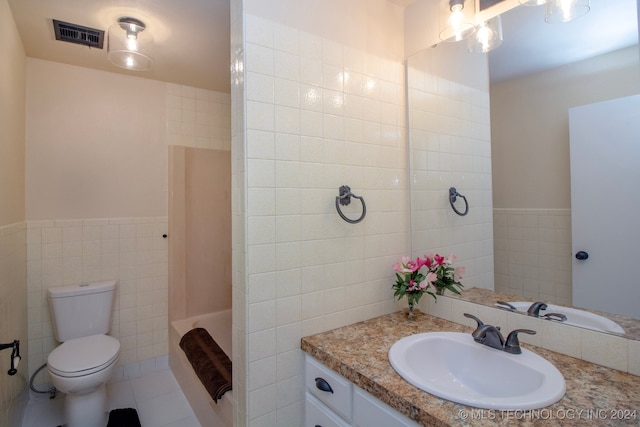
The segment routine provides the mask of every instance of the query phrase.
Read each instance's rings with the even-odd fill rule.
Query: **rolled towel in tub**
[[[225,392],[231,390],[232,386],[232,363],[229,358],[210,335],[205,328],[195,328],[186,333],[181,339],[179,344],[185,353],[195,372],[215,402],[222,397]]]

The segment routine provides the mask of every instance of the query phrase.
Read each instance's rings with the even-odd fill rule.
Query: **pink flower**
[[[416,263],[412,261],[409,257],[405,256],[401,258],[400,262],[396,263],[393,267],[396,272],[401,273],[411,273],[415,271],[419,268]]]
[[[466,271],[464,266],[459,266],[461,267],[456,267],[454,271],[454,281],[458,282],[462,279],[462,275],[464,275]]]
[[[428,268],[432,268],[433,264],[433,257],[434,257],[432,253],[427,253],[423,256],[425,257],[424,264],[422,265],[426,265]]]
[[[428,272],[425,278],[425,282],[429,282],[428,283],[431,287],[438,279],[438,277],[436,273],[434,272]]]
[[[446,263],[451,264],[457,259],[457,256],[454,254],[449,254],[447,258],[446,259]]]
[[[434,254],[434,259],[438,265],[443,265],[445,260],[445,258],[437,254],[435,256]]]

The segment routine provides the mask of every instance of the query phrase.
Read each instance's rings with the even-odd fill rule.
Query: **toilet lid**
[[[90,374],[99,371],[113,363],[119,357],[120,344],[118,340],[110,336],[104,335],[94,335],[86,337],[79,338],[66,341],[56,348],[49,354],[47,362],[49,369],[55,374],[62,376],[81,376]]]

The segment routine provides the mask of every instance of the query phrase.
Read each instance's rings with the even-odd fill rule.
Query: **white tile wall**
[[[567,209],[494,209],[495,281],[495,290],[523,296],[530,299],[541,300],[563,305],[572,305],[572,269],[571,246],[571,211]]]
[[[420,256],[429,252],[445,255],[452,253],[458,257],[456,264],[466,268],[463,284],[468,287],[479,287],[493,289],[493,254],[491,156],[489,104],[489,88],[480,89],[460,83],[446,73],[441,64],[442,60],[452,62],[457,58],[452,55],[440,58],[443,48],[428,50],[408,62],[408,86],[411,192],[411,232],[413,256]],[[449,203],[449,189],[452,185],[467,198],[470,208],[467,216],[458,216],[452,210]],[[460,210],[464,210],[464,201],[459,199],[456,206]],[[463,61],[469,55],[463,51]]]
[[[393,263],[407,251],[406,150],[404,135],[403,67],[401,61],[378,57],[305,32],[246,14],[246,163],[237,162],[235,174],[246,164],[247,218],[246,287],[243,291],[247,302],[247,360],[249,383],[247,403],[249,425],[301,425],[303,412],[302,369],[299,341],[302,336],[372,317],[394,310],[391,288]],[[351,225],[339,218],[334,205],[339,186],[350,185],[354,193],[364,197],[367,205],[367,216],[361,224]],[[344,208],[346,216],[360,216],[360,203],[355,199],[352,205]]]
[[[167,140],[169,145],[176,145],[223,150],[229,151],[231,146],[231,110],[229,94],[187,86],[174,84],[167,84],[165,97],[166,107],[166,124]]]
[[[463,313],[468,313],[476,315],[486,323],[501,326],[503,331],[509,331],[517,329],[531,329],[538,332],[534,335],[521,334],[519,338],[522,342],[544,348],[573,357],[618,370],[636,375],[640,373],[639,369],[640,365],[640,341],[619,336],[561,324],[510,312],[497,308],[473,304],[459,299],[441,296],[436,303],[429,299],[427,309],[430,314],[458,323],[473,327],[477,326],[473,320],[463,317]]]
[[[53,334],[46,290],[51,287],[70,285],[107,280],[119,280],[111,334],[119,339],[121,344],[120,366],[127,364],[166,355],[168,351],[168,304],[167,240],[161,236],[167,232],[167,217],[151,218],[126,218],[32,221],[27,222],[27,269],[29,348],[29,367],[32,372],[44,363],[49,353],[57,345]]]

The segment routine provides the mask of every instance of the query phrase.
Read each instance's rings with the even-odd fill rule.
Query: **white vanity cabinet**
[[[305,427],[416,427],[420,425],[405,416],[353,384],[348,380],[319,362],[308,355],[305,355]]]

